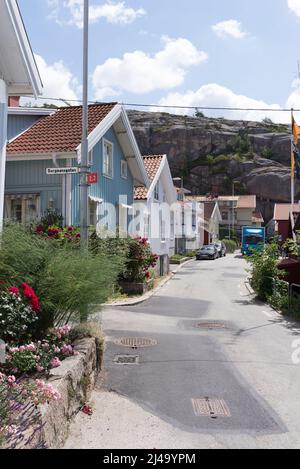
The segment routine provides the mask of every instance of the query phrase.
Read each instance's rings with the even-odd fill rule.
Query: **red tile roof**
[[[143,157],[144,164],[148,175],[151,182],[153,181],[159,169],[164,157],[164,155],[149,155]],[[145,186],[135,187],[135,191],[134,198],[137,200],[146,200],[147,198],[148,190]]]
[[[256,196],[254,195],[246,195],[244,196],[239,196],[238,202],[237,203],[237,207],[238,209],[245,208],[251,208],[256,209]]]
[[[82,106],[73,106],[59,109],[51,115],[41,119],[29,129],[7,145],[7,154],[11,155],[20,154],[66,153],[67,152],[74,152],[81,142],[82,130]],[[97,104],[89,106],[89,126],[88,131],[90,134],[118,103],[109,103],[107,104]]]
[[[255,211],[254,213],[253,211],[252,218],[252,222],[255,223],[264,223],[264,219],[260,211]]]

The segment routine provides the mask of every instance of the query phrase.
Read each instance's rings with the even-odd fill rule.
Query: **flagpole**
[[[291,143],[291,204],[294,205],[295,203],[295,167],[294,146],[293,148],[294,140],[294,126],[293,109],[291,109],[292,130]]]

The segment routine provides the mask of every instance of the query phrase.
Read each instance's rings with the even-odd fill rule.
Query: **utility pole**
[[[82,116],[82,135],[81,152],[80,175],[80,217],[81,239],[81,245],[83,249],[87,249],[88,245],[88,189],[89,185],[87,181],[87,176],[89,172],[88,161],[88,58],[89,36],[89,0],[84,0],[84,10],[83,33],[83,93]]]

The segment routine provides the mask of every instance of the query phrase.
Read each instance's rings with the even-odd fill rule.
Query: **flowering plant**
[[[49,372],[49,370],[60,366],[63,359],[70,357],[76,354],[69,338],[71,329],[68,325],[53,329],[44,340],[24,345],[7,348],[6,363],[3,368],[8,373],[13,373],[19,375],[26,373],[40,373]]]
[[[151,248],[146,238],[137,237],[129,239],[129,248],[127,261],[125,270],[122,276],[122,280],[130,282],[143,282],[147,279],[151,278],[150,268],[155,268],[156,264],[157,264],[158,256],[152,253]]]
[[[72,243],[79,244],[80,238],[80,229],[74,226],[70,226],[62,228],[56,225],[49,226],[46,229],[40,224],[35,227],[35,234],[39,235],[51,240],[56,240],[62,244],[67,243]]]
[[[12,449],[30,447],[45,447],[44,443],[39,441],[35,441],[35,435],[41,427],[40,416],[37,406],[40,404],[44,404],[61,399],[60,393],[54,388],[52,384],[39,380],[31,382],[23,379],[17,380],[14,375],[8,376],[0,372],[0,446],[4,444],[6,448]]]
[[[29,339],[31,339],[32,328],[38,319],[38,314],[40,310],[40,303],[33,289],[25,283],[23,283],[20,289],[15,286],[10,287],[6,290],[0,290],[0,339],[6,342],[10,342],[12,341],[20,343]]]

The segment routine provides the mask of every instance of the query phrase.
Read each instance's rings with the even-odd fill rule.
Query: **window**
[[[93,148],[88,154],[88,165],[91,166],[93,165]]]
[[[111,178],[113,178],[113,144],[110,142],[104,139],[103,144],[103,172],[104,176]]]
[[[165,242],[166,240],[166,223],[163,217],[163,214],[161,210],[160,213],[160,234],[161,242]]]
[[[128,175],[128,165],[126,161],[125,160],[121,160],[121,176],[123,179],[127,179]]]
[[[33,194],[25,195],[27,194],[6,195],[5,199],[5,213],[4,215],[6,219],[10,219],[22,224],[30,223],[37,219],[40,214],[40,199],[39,195]]]
[[[150,237],[150,215],[148,214],[146,214],[144,218],[144,237],[147,239],[151,238]]]
[[[173,209],[170,214],[170,218],[171,218],[170,222],[171,228],[171,239],[174,240],[175,236],[175,215]]]
[[[157,183],[154,190],[154,199],[155,201],[159,201],[159,183]]]
[[[229,220],[228,219],[228,212],[222,212],[222,219],[225,221]]]
[[[97,209],[98,205],[95,201],[89,200],[89,225],[95,227],[97,224]]]

